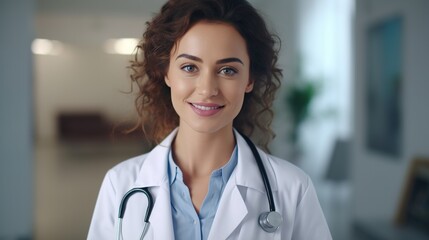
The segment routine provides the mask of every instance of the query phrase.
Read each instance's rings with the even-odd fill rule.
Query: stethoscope
[[[267,197],[269,204],[269,212],[265,212],[260,214],[258,221],[259,221],[259,225],[264,231],[269,232],[275,232],[279,227],[283,221],[282,215],[276,211],[271,188],[267,175],[260,156],[255,146],[251,140],[245,135],[240,133],[250,147],[253,154],[256,160],[259,170],[261,174],[264,185],[266,191]],[[124,215],[128,199],[135,193],[141,193],[145,194],[148,200],[148,203],[144,220],[144,225],[143,230],[140,236],[140,240],[142,240],[146,234],[149,227],[149,220],[151,213],[153,209],[153,199],[148,189],[149,188],[133,188],[124,195],[120,204],[118,218],[118,223],[117,240],[123,239],[122,234],[122,222]]]

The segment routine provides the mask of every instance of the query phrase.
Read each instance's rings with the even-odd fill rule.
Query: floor
[[[99,188],[104,175],[107,170],[121,161],[145,151],[139,142],[131,141],[113,143],[109,142],[69,143],[65,144],[55,143],[39,143],[36,148],[35,211],[35,239],[45,240],[56,239],[85,239]],[[348,183],[336,183],[312,178],[317,190],[320,202],[334,239],[349,240],[365,239],[354,236],[351,228],[350,207],[351,192]]]
[[[36,148],[35,201],[35,239],[40,240],[63,239],[61,240],[74,239],[86,239],[86,237],[97,195],[103,178],[107,170],[121,161],[138,154],[144,151],[140,143],[132,141],[127,141],[118,143],[104,142],[69,143],[65,144],[55,143],[39,143]]]
[[[351,205],[350,201],[351,195],[350,187],[348,183],[339,183],[313,179],[320,203],[324,212],[326,219],[330,228],[333,239],[355,240],[362,239],[355,236],[352,228],[351,211]]]

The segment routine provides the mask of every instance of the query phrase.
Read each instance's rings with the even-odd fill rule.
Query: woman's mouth
[[[214,115],[220,111],[224,108],[224,105],[222,105],[211,103],[189,103],[191,107],[194,111],[196,113],[200,116],[202,116],[206,117]]]
[[[194,107],[205,111],[218,109],[224,107],[220,105],[211,106],[203,105],[201,105],[193,103],[191,103]]]

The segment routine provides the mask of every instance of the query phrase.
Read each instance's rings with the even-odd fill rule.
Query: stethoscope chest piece
[[[259,218],[259,224],[264,231],[269,232],[275,232],[283,222],[283,218],[282,218],[281,214],[275,211],[270,211],[272,212],[266,212],[261,214]]]

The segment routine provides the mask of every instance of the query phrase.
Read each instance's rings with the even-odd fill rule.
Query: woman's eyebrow
[[[237,62],[242,64],[243,66],[244,64],[239,58],[231,57],[232,58],[227,58],[218,60],[217,59],[216,64],[221,64],[233,62]],[[195,61],[199,62],[203,62],[204,61],[200,58],[189,54],[180,54],[180,55],[176,57],[176,61],[179,58],[186,58]]]
[[[239,58],[231,57],[233,58],[229,58],[221,59],[217,61],[216,60],[216,64],[221,64],[233,62],[237,62],[242,64],[243,66],[244,64]]]
[[[179,58],[185,58],[199,62],[203,62],[204,61],[200,58],[192,55],[186,54],[180,54],[180,55],[176,57],[176,61]]]

